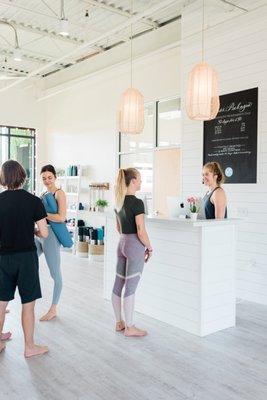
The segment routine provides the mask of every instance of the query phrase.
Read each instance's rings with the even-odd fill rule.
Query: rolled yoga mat
[[[49,222],[49,223],[54,233],[59,241],[62,245],[63,247],[70,248],[73,246],[73,242],[65,223],[50,221]],[[58,213],[58,205],[56,200],[52,193],[48,192],[42,196],[42,200],[47,213],[55,214]]]

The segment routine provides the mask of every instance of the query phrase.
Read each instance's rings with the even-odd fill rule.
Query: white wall
[[[118,137],[117,130],[116,113],[121,93],[129,86],[129,63],[116,66],[82,82],[61,93],[40,102],[46,107],[46,134],[47,144],[45,162],[50,162],[61,168],[71,164],[89,165],[90,181],[107,181],[113,185],[117,166]],[[134,80],[133,85],[141,90],[146,101],[180,94],[180,88],[179,51],[178,47],[172,48],[139,60],[134,63]]]
[[[32,85],[31,88],[26,89],[22,87],[15,88],[1,93],[0,122],[1,125],[23,127],[36,129],[37,139],[37,166],[38,170],[44,161],[43,157],[45,144],[45,138],[44,134],[45,130],[45,116],[43,104],[37,103],[35,93],[35,89]]]
[[[258,142],[258,184],[226,185],[231,215],[244,218],[244,222],[240,226],[238,236],[238,246],[237,293],[240,298],[267,304],[267,168],[267,53],[266,49],[267,27],[267,5],[256,10],[234,18],[209,29],[205,34],[205,60],[217,69],[219,76],[220,94],[224,94],[255,87],[259,87]],[[203,144],[203,128],[201,123],[189,120],[184,113],[182,142],[183,156],[182,170],[184,195],[195,194],[203,192],[201,181],[202,152]],[[181,55],[183,68],[182,75],[182,91],[184,100],[188,73],[195,64],[200,61],[201,37],[199,33],[192,33],[192,29],[201,26],[201,10],[202,0],[184,9],[182,21],[182,51]]]
[[[259,136],[258,157],[258,183],[254,185],[226,185],[231,215],[245,218],[239,229],[238,247],[237,294],[241,298],[267,304],[267,213],[266,209],[267,195],[267,116],[267,82],[266,78],[267,62],[266,44],[267,30],[266,22],[267,14],[267,6],[259,9],[233,18],[228,15],[228,20],[210,28],[205,35],[206,60],[217,68],[220,79],[220,94],[228,93],[253,87],[259,86],[259,117],[258,132]],[[91,166],[90,179],[113,182],[116,169],[117,138],[116,133],[116,111],[120,95],[129,83],[129,66],[120,65],[96,75],[42,102],[46,110],[46,151],[43,158],[45,162],[52,162],[58,167],[64,167],[69,164],[77,163]],[[181,94],[184,100],[188,72],[200,59],[201,39],[196,27],[200,26],[200,3],[196,3],[184,9],[182,21],[182,59],[180,60],[178,48],[174,48],[136,62],[134,66],[134,85],[141,89],[147,101]],[[182,143],[183,152],[182,171],[184,196],[204,193],[201,181],[203,135],[201,123],[190,121],[184,113]],[[179,75],[182,67],[180,90]]]

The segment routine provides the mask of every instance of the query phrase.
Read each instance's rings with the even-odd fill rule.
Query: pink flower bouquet
[[[193,196],[192,196],[188,198],[187,201],[189,204],[190,212],[193,213],[198,213],[200,210],[201,202],[201,198]]]

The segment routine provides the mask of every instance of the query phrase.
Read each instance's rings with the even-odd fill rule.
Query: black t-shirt
[[[34,223],[46,217],[47,215],[41,200],[37,197],[22,189],[17,190],[7,190],[1,193],[0,194],[0,254],[10,254],[20,252],[32,251],[36,249],[34,241]]]
[[[137,198],[133,195],[126,195],[122,209],[118,212],[116,212],[116,214],[119,220],[121,228],[121,233],[126,234],[132,234],[137,233],[137,229],[135,220],[135,216],[145,213],[143,201],[142,200]]]

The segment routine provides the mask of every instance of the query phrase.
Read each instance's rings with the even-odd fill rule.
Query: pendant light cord
[[[61,19],[65,20],[66,19],[65,14],[64,0],[61,0]]]
[[[205,5],[204,0],[202,0],[202,64],[204,61],[204,11]]]
[[[133,32],[133,27],[131,22],[130,29],[130,73],[131,87],[132,89],[133,77],[133,46],[132,42]],[[133,15],[133,0],[131,0],[131,19]]]

